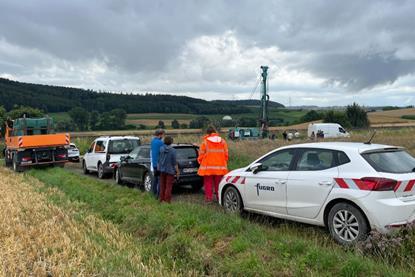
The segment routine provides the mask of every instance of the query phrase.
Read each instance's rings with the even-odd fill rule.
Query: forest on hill
[[[28,106],[40,109],[48,113],[67,112],[76,107],[81,107],[90,111],[104,112],[120,108],[124,110],[128,113],[180,113],[203,114],[239,114],[247,112],[247,105],[256,105],[260,102],[254,100],[230,101],[207,101],[190,97],[169,95],[141,94],[133,94],[101,92],[76,88],[35,84],[19,82],[6,79],[0,77],[0,103],[6,110],[10,110],[17,106]]]

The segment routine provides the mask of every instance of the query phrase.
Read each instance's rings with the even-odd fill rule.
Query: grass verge
[[[398,269],[362,255],[353,250],[346,250],[334,244],[325,231],[316,227],[283,222],[267,218],[259,217],[249,220],[192,203],[174,203],[170,205],[161,205],[148,194],[84,177],[60,169],[56,168],[45,170],[33,170],[27,174],[44,182],[45,187],[36,187],[41,191],[46,191],[51,188],[59,189],[60,193],[49,193],[47,197],[53,204],[66,209],[76,209],[83,217],[91,215],[114,225],[121,232],[133,237],[140,246],[140,257],[144,265],[150,264],[155,260],[159,261],[168,269],[184,275],[194,274],[199,275],[270,276],[316,275],[323,276],[360,276],[377,275],[381,276],[408,275],[414,272],[402,272]]]

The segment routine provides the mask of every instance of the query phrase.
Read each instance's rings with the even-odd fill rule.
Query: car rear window
[[[127,154],[129,153],[137,147],[139,146],[139,141],[136,139],[123,139],[121,140],[112,140],[109,142],[108,153],[111,154]]]
[[[383,151],[379,151],[366,153],[362,154],[365,159],[375,170],[379,172],[392,173],[406,173],[415,172],[415,158],[410,155],[409,153],[404,150],[387,150]]]
[[[179,160],[196,159],[197,157],[197,152],[195,148],[193,147],[178,147],[180,148],[176,148],[177,158]]]

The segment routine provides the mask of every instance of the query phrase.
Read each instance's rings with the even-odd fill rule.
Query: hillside
[[[238,104],[233,101],[207,101],[200,99],[182,96],[144,94],[146,95],[126,94],[119,94],[66,87],[43,85],[19,82],[6,79],[0,78],[0,106],[2,105],[8,110],[12,109],[14,105],[26,105],[42,109],[48,112],[66,112],[77,106],[82,107],[90,111],[95,110],[102,112],[117,108],[122,108],[128,113],[176,113],[209,114],[237,114],[244,113],[248,110],[242,104]]]
[[[259,106],[261,105],[261,101],[260,100],[256,100],[250,99],[252,100],[217,100],[213,101],[213,102],[221,104],[225,104],[229,105],[229,104],[233,105],[250,106]],[[282,108],[286,107],[280,103],[272,101],[269,102],[269,107]]]

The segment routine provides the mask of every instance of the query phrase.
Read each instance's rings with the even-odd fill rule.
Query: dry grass
[[[77,275],[84,276],[107,275],[132,276],[139,275],[166,275],[161,264],[155,261],[152,265],[144,265],[141,259],[139,249],[132,237],[121,232],[113,225],[91,215],[83,217],[72,210],[64,210],[47,202],[44,194],[34,191],[43,187],[42,183],[33,178],[28,179],[14,174],[6,169],[0,168],[0,189],[1,193],[0,204],[0,276],[68,276]],[[56,190],[50,191],[46,193],[60,193]]]

